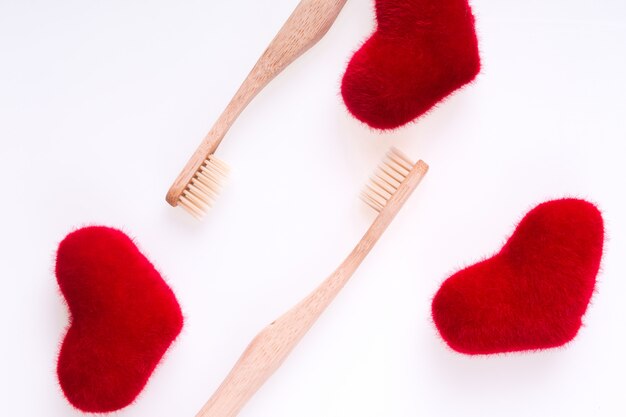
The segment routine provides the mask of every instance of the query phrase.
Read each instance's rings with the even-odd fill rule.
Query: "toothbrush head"
[[[196,166],[187,167],[183,172],[188,172],[192,174],[185,177],[181,176],[171,188],[167,196],[167,202],[173,206],[180,206],[197,219],[201,219],[206,212],[212,207],[221,189],[229,171],[228,165],[211,154]]]
[[[382,211],[389,201],[395,194],[415,167],[424,163],[421,161],[415,164],[406,156],[396,148],[391,148],[387,153],[383,160],[361,194],[361,199],[372,208],[378,212]]]

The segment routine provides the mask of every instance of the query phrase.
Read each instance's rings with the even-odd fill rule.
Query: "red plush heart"
[[[374,128],[389,129],[401,126],[424,114],[438,102],[465,84],[473,80],[480,70],[480,61],[474,25],[474,18],[467,0],[376,0],[377,30],[352,57],[343,78],[341,91],[345,103],[350,112],[358,119]]]
[[[445,281],[434,298],[432,305],[433,319],[441,335],[450,347],[457,351],[468,354],[485,354],[550,348],[560,346],[572,340],[576,335],[593,292],[603,251],[604,231],[602,215],[593,204],[578,199],[562,199],[541,204],[529,212],[521,221],[514,233],[496,255],[456,273]]]
[[[56,268],[57,281],[70,310],[70,326],[62,344],[58,360],[57,373],[62,390],[69,401],[78,409],[88,412],[108,412],[120,409],[131,403],[141,391],[164,354],[181,330],[183,319],[179,305],[172,291],[152,265],[125,234],[117,230],[104,227],[88,227],[69,234],[60,244],[57,255]]]

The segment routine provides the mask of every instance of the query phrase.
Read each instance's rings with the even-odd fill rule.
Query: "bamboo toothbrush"
[[[236,119],[250,102],[264,87],[291,63],[320,40],[331,27],[347,0],[301,0],[296,8],[260,58],[212,128],[203,140],[167,193],[166,200],[172,206],[182,205],[193,216],[200,218],[211,205],[217,196],[222,183],[228,171],[226,164],[214,156],[216,149]]]
[[[421,160],[415,164],[395,149],[391,149],[362,194],[362,199],[378,212],[376,219],[360,241],[339,267],[320,286],[294,307],[260,332],[252,341],[221,385],[195,417],[234,417],[252,396],[283,362],[289,354],[343,287],[386,229],[428,170],[428,165]]]

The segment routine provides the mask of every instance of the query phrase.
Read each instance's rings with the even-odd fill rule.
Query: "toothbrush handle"
[[[358,244],[338,268],[320,285],[304,299],[290,310],[261,331],[248,346],[226,378],[214,394],[195,417],[234,417],[263,384],[280,366],[290,353],[345,285],[386,229],[402,206],[427,172],[429,166],[420,160],[410,172],[403,183],[380,213]]]
[[[347,0],[301,0],[296,8],[259,59],[233,98],[224,112],[222,123],[226,125],[231,125],[243,110],[260,91],[289,65],[313,46],[327,33],[345,4]],[[218,139],[213,140],[219,143]]]
[[[262,330],[250,343],[228,375],[217,390],[195,417],[235,417],[246,403],[281,365],[293,349],[313,325],[317,319],[334,298],[353,273],[360,261],[354,261],[349,269],[340,268],[312,293],[286,313]]]
[[[207,157],[213,154],[234,122],[256,95],[272,80],[290,64],[319,41],[328,32],[347,0],[301,0],[296,8],[259,59],[249,74],[212,128],[203,140],[169,190],[166,199],[170,205],[174,206],[178,205],[178,198],[194,174]]]
[[[235,417],[246,403],[281,365],[293,349],[311,327],[323,309],[318,309],[311,301],[309,296],[303,302],[263,329],[251,342],[215,393],[198,413],[195,417]]]

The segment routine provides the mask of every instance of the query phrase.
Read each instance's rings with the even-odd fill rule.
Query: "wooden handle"
[[[232,125],[241,113],[255,96],[273,79],[291,63],[318,42],[328,31],[337,17],[347,0],[302,0],[262,55],[228,105],[188,162],[185,167],[171,187],[166,198],[167,202],[174,207],[178,204],[178,199],[193,176],[202,163],[209,155],[213,154]]]
[[[357,245],[335,272],[328,277],[319,287],[298,304],[259,333],[249,345],[222,384],[201,410],[195,417],[234,417],[261,386],[280,366],[290,353],[344,286],[370,251],[396,215],[402,206],[427,172],[429,166],[420,160],[409,173],[406,178],[379,214],[371,226]]]
[[[261,331],[248,346],[226,378],[211,398],[198,413],[196,417],[235,417],[247,402],[280,366],[315,321],[314,310],[305,304],[305,300]]]

